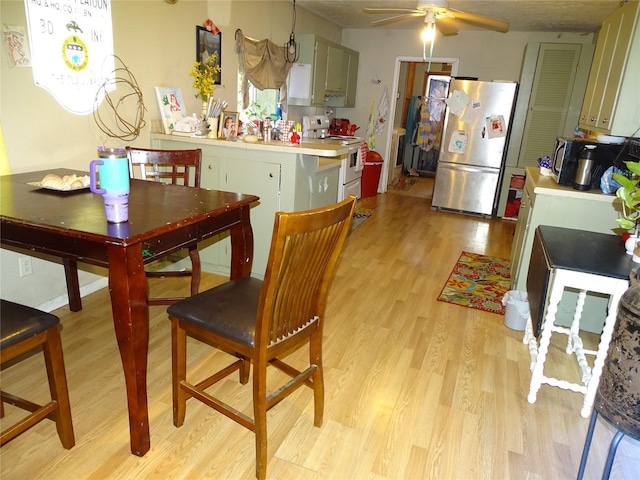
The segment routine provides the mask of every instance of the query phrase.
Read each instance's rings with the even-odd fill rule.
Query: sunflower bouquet
[[[217,76],[220,72],[221,68],[217,61],[217,54],[213,53],[207,59],[202,62],[195,62],[192,69],[188,74],[194,78],[193,86],[197,91],[196,98],[200,98],[205,103],[212,94],[213,96],[214,88],[214,83]]]

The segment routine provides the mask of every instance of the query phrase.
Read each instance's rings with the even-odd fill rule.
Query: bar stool
[[[532,373],[528,398],[529,403],[535,403],[541,385],[546,384],[585,395],[580,414],[585,418],[589,417],[613,332],[619,300],[628,287],[629,274],[633,265],[617,236],[549,226],[540,226],[536,228],[527,284],[533,314],[527,325],[523,342],[529,345]],[[587,291],[610,295],[608,310],[598,347],[595,351],[585,349],[579,335],[580,323]],[[543,371],[552,333],[562,333],[568,336],[566,353],[575,355],[580,370],[582,384],[546,376]],[[558,305],[566,288],[576,288],[579,292],[575,311],[570,328],[554,325]],[[586,355],[594,355],[593,368],[588,365]],[[536,339],[539,334],[539,345]]]
[[[62,444],[65,449],[73,448],[75,441],[60,337],[58,329],[59,318],[36,309],[1,299],[0,310],[0,363],[3,364],[37,347],[41,347],[43,351],[51,397],[51,401],[44,405],[39,405],[4,391],[0,391],[0,417],[4,417],[4,402],[33,413],[13,425],[3,429],[0,435],[0,447],[46,418],[54,420]]]

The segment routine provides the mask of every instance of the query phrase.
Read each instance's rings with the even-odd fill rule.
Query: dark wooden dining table
[[[3,245],[52,255],[68,260],[107,267],[114,326],[124,371],[128,403],[131,452],[142,457],[150,448],[146,377],[149,333],[149,314],[147,304],[147,286],[144,265],[158,258],[178,250],[196,239],[200,241],[225,231],[230,231],[232,250],[230,277],[234,279],[250,275],[253,256],[253,236],[250,220],[250,205],[260,200],[257,196],[157,183],[132,179],[129,200],[129,221],[119,224],[107,224],[102,196],[91,193],[88,189],[60,192],[28,185],[41,180],[48,172],[62,176],[74,173],[81,176],[87,173],[63,169],[0,176],[0,240]]]

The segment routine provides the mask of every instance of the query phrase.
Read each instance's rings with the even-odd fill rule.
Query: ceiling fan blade
[[[413,13],[400,15],[386,18],[387,19],[378,20],[371,23],[373,27],[385,25],[396,22],[409,19],[413,17],[419,17],[424,16],[424,12],[420,12],[416,13]]]
[[[453,16],[454,19],[473,25],[503,33],[509,32],[509,23],[505,21],[472,13],[467,13],[449,8],[448,15]]]
[[[440,17],[436,23],[436,29],[444,36],[452,36],[458,34],[458,30],[454,23],[450,18],[446,17]]]
[[[419,13],[423,16],[425,11],[421,10],[402,8],[383,8],[363,7],[362,11],[365,13],[382,14],[391,14],[395,13],[402,14],[414,14]]]

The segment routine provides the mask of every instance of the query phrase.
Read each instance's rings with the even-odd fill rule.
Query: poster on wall
[[[34,83],[48,91],[65,109],[77,114],[89,114],[103,101],[106,92],[115,89],[112,24],[111,15],[111,0],[25,0],[25,8],[31,53]],[[108,81],[107,88],[99,88]]]
[[[10,65],[18,67],[27,67],[31,66],[31,60],[26,39],[27,35],[25,28],[21,26],[3,25],[3,34],[5,49],[7,53]]]

